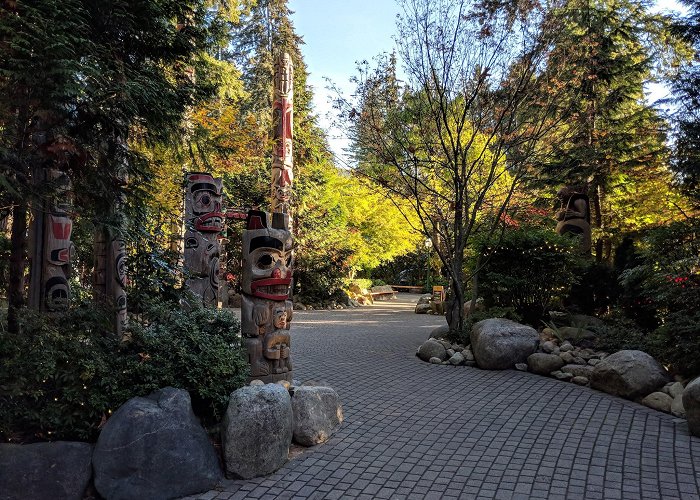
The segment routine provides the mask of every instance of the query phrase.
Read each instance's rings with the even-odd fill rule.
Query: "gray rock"
[[[685,418],[686,414],[683,404],[683,398],[682,393],[674,398],[671,407],[671,412],[674,416],[678,417]]]
[[[556,347],[556,345],[551,341],[545,341],[540,345],[541,349],[544,353],[550,354],[553,353],[553,352]]]
[[[449,325],[441,325],[441,326],[434,328],[430,334],[431,338],[443,338],[447,336],[449,332]]]
[[[425,304],[429,304],[432,297],[432,294],[424,294],[419,297],[417,304],[421,305]]]
[[[542,375],[548,375],[554,371],[560,370],[565,364],[561,357],[553,354],[539,353],[534,353],[527,357],[527,365],[531,372]]]
[[[663,392],[653,392],[645,397],[642,401],[642,404],[656,410],[661,411],[666,413],[670,413],[673,400],[669,395]]]
[[[565,373],[569,373],[575,377],[580,376],[590,379],[591,375],[593,371],[593,367],[586,365],[568,364],[561,368],[561,371]]]
[[[551,377],[552,376],[560,380],[568,380],[574,377],[569,373],[565,373],[561,371],[555,371],[551,373]]]
[[[678,396],[683,394],[684,388],[682,383],[678,382],[674,382],[668,386],[667,390],[663,391],[665,392],[675,399]]]
[[[583,365],[587,365],[587,361],[581,357],[576,356],[575,358],[574,356],[573,362],[574,364]]]
[[[260,386],[265,385],[265,382],[261,381],[263,380],[259,380],[255,379],[257,380],[252,380],[249,385],[252,386]]]
[[[443,346],[446,350],[452,348],[452,344],[450,342],[443,340],[438,340],[439,343],[443,345]]]
[[[561,352],[568,352],[573,350],[574,348],[572,344],[570,342],[566,341],[561,344],[560,349]]]
[[[174,498],[210,490],[217,484],[222,477],[217,456],[207,434],[192,411],[190,397],[186,390],[165,388],[154,392],[147,397],[132,398],[117,410],[107,422],[97,441],[93,456],[96,489],[104,497],[110,499],[158,498]]]
[[[561,352],[560,348],[557,346],[556,345],[552,351],[552,355],[553,354],[559,355]]]
[[[440,362],[441,361],[445,360],[447,356],[445,347],[439,342],[433,339],[429,339],[421,345],[418,351],[418,356],[421,360],[425,361],[429,361],[433,357],[439,358]]]
[[[482,320],[474,325],[470,334],[472,351],[479,367],[483,369],[510,369],[517,363],[526,362],[528,356],[536,351],[540,337],[534,328],[501,318]]]
[[[23,445],[11,444],[0,444],[0,500],[21,499],[52,500],[56,499],[81,500],[92,475],[91,461],[92,457],[92,444],[76,442],[55,442]]]
[[[585,339],[586,340],[592,340],[596,338],[596,334],[589,330],[581,328],[571,327],[562,327],[558,329],[560,334],[563,338],[570,340],[577,341]]]
[[[436,357],[432,357],[429,359],[429,363],[434,364],[442,364],[443,361],[440,358]]]
[[[601,360],[596,358],[592,358],[588,360],[588,365],[592,366],[596,366],[597,364],[601,362]]]
[[[588,377],[582,376],[575,376],[571,378],[571,382],[572,382],[578,385],[584,386],[588,385],[589,381]]]
[[[464,366],[472,367],[476,367],[477,365],[476,361],[471,360],[467,360],[464,362]]]
[[[446,349],[446,355],[449,359],[450,358],[454,355],[456,351],[450,348],[451,349]]]
[[[461,364],[465,361],[465,357],[464,356],[461,352],[457,352],[448,359],[449,363],[456,366]]]
[[[528,364],[524,363],[516,363],[515,365],[515,369],[519,371],[528,371]]]
[[[682,397],[682,401],[688,423],[689,430],[692,435],[700,437],[700,376],[689,383],[685,388]]]
[[[420,303],[415,306],[415,308],[414,312],[417,314],[428,314],[431,310],[430,304],[420,304]]]
[[[338,394],[331,387],[300,387],[295,391],[291,401],[293,416],[293,441],[303,446],[312,446],[327,441],[338,428],[343,420],[343,410]]]
[[[560,353],[560,357],[563,361],[566,364],[570,364],[574,363],[574,359],[575,359],[574,355],[570,352],[569,351],[565,351]]]
[[[472,351],[468,348],[466,348],[466,349],[462,351],[462,353],[464,356],[466,361],[475,361],[475,359]]]
[[[631,399],[649,394],[664,385],[668,380],[668,375],[665,369],[647,353],[635,350],[623,350],[608,356],[594,367],[591,378],[591,387],[615,395]]]
[[[261,387],[245,387],[233,392],[222,424],[222,447],[227,476],[246,479],[269,474],[277,470],[286,463],[292,438],[293,416],[291,399],[288,391],[276,384],[267,384]],[[309,386],[296,387],[295,394],[301,390]]]

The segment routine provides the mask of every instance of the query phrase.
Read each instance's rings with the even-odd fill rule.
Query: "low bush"
[[[0,368],[0,434],[4,440],[21,441],[64,439],[95,440],[101,426],[113,411],[133,396],[144,396],[161,387],[170,386],[186,389],[191,394],[195,411],[206,425],[221,419],[231,392],[245,383],[248,368],[239,333],[241,329],[237,319],[228,312],[200,309],[187,312],[162,306],[149,308],[142,316],[145,325],[130,324],[123,341],[111,334],[109,312],[85,304],[59,316],[48,317],[28,311],[22,313],[22,332],[16,336],[4,332],[0,337],[0,356],[3,362]]]
[[[491,255],[479,273],[479,295],[483,297],[486,307],[512,308],[526,323],[538,327],[549,310],[554,307],[561,307],[563,300],[567,297],[572,286],[578,282],[578,270],[581,266],[581,257],[576,253],[577,244],[576,240],[560,236],[548,228],[524,227],[519,229],[507,231],[496,248],[485,248],[484,252]]]

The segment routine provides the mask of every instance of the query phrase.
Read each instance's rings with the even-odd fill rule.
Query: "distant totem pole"
[[[560,202],[560,209],[557,215],[557,221],[556,232],[561,235],[572,235],[581,237],[579,248],[581,253],[585,254],[589,254],[591,249],[591,235],[590,216],[589,199],[585,192],[585,187],[565,186],[558,191],[557,196]]]
[[[113,321],[115,334],[121,335],[128,322],[127,311],[127,296],[126,291],[127,265],[126,244],[123,234],[124,228],[123,213],[126,197],[124,193],[120,192],[108,207],[108,214],[115,222],[112,227],[102,224],[98,226],[95,232],[94,249],[95,264],[93,277],[94,291],[96,298],[103,301],[115,309],[116,316]],[[114,182],[122,189],[126,186],[128,179],[125,166],[124,165],[115,172]]]
[[[291,196],[293,177],[292,141],[293,137],[293,70],[290,56],[284,52],[275,60],[273,114],[274,139],[272,163],[271,212],[249,211],[243,236],[242,297],[242,331],[247,349],[251,372],[250,378],[270,382],[285,380],[292,382],[291,345],[289,331],[292,318],[293,305],[290,299],[293,268],[293,241],[289,225]]]
[[[220,244],[217,237],[223,229],[225,215],[222,211],[222,179],[213,177],[206,173],[187,173],[186,178],[184,256],[184,264],[188,276],[184,286],[200,298],[205,307],[219,307]]]
[[[71,182],[66,174],[56,169],[44,170],[45,182],[52,186],[52,194],[34,214],[32,271],[30,280],[31,286],[30,305],[36,309],[52,312],[61,311],[68,308],[70,297],[70,289],[68,281],[70,274],[70,264],[73,247],[71,240],[72,227],[70,198]]]

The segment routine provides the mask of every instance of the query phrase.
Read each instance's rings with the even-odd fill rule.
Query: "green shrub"
[[[95,440],[101,424],[115,410],[130,398],[145,395],[161,387],[172,386],[189,390],[195,411],[205,424],[213,423],[221,417],[230,393],[244,384],[247,374],[246,356],[241,347],[240,326],[237,319],[227,312],[199,309],[187,312],[152,306],[143,316],[148,326],[132,324],[127,331],[127,341],[121,342],[111,332],[108,313],[93,306],[81,306],[59,316],[49,317],[23,310],[21,335],[10,335],[4,332],[0,338],[0,355],[3,361],[0,371],[0,434],[4,440],[63,439]]]
[[[341,249],[330,255],[311,254],[311,252],[298,254],[294,269],[295,287],[294,294],[300,302],[307,304],[323,304],[339,298],[339,293],[342,289],[344,279],[348,271],[347,262],[350,252]]]
[[[700,374],[700,241],[700,219],[689,219],[683,222],[653,229],[646,234],[640,243],[640,254],[635,266],[622,272],[620,282],[622,291],[619,306],[624,316],[634,323],[636,328],[647,333],[656,343],[656,355],[663,363],[671,366],[673,370],[686,375]]]
[[[344,284],[345,288],[349,288],[352,285],[356,285],[361,289],[370,290],[373,285],[373,280],[369,279],[361,278],[356,278],[352,279],[348,279],[344,280]]]
[[[640,350],[646,352],[654,357],[658,357],[659,351],[659,339],[652,332],[643,330],[633,321],[620,315],[613,315],[605,319],[605,326],[598,328],[597,332],[598,336],[596,342],[597,349],[611,353],[621,350]]]
[[[540,326],[541,320],[551,308],[560,306],[574,284],[578,282],[578,270],[581,265],[581,258],[576,252],[577,242],[569,238],[559,236],[548,228],[526,227],[506,232],[496,248],[485,248],[486,253],[492,253],[479,273],[479,295],[483,297],[486,307],[513,308],[523,321],[536,327]]]

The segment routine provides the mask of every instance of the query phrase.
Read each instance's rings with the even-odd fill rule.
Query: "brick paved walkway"
[[[305,451],[272,476],[246,481],[224,481],[218,490],[190,498],[206,499],[269,498],[466,498],[527,499],[531,498],[572,499],[700,499],[700,438],[690,438],[686,422],[634,403],[565,382],[516,371],[483,371],[475,368],[432,365],[420,361],[414,356],[416,348],[442,320],[437,317],[413,314],[411,302],[418,296],[399,294],[399,301],[353,310],[297,312],[292,326],[295,379],[325,381],[339,392],[345,409],[345,423],[329,442]]]

